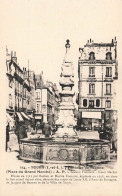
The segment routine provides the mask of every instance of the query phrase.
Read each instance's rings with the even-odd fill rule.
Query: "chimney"
[[[16,57],[16,52],[14,52],[14,57]]]
[[[91,37],[90,39],[90,44],[91,42]]]
[[[13,57],[13,51],[11,51],[11,57]]]

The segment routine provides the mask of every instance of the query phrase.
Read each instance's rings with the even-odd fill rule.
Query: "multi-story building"
[[[28,114],[34,114],[35,110],[35,75],[34,71],[30,70],[26,70],[26,68],[23,68],[24,80],[24,87],[25,87],[27,88],[23,89],[23,93],[25,89],[27,89],[26,102],[25,106],[26,106],[25,110],[26,109]],[[28,87],[29,85],[29,89]]]
[[[97,130],[102,126],[112,126],[112,123],[114,120],[117,121],[117,113],[115,100],[116,94],[116,83],[118,78],[117,51],[117,44],[116,37],[114,40],[113,38],[111,43],[94,43],[91,39],[89,40],[88,41],[84,47],[79,49],[81,56],[79,57],[78,66],[78,75],[79,81],[78,85],[79,93],[79,124],[80,124],[82,128],[93,130]]]
[[[54,84],[51,82],[47,81],[46,85],[47,91],[47,120],[50,124],[55,123],[56,119],[57,121],[59,110],[59,93],[57,87],[55,83]]]
[[[42,123],[43,122],[48,122],[50,124],[54,123],[55,121],[58,117],[59,98],[59,96],[58,91],[56,85],[51,82],[46,82],[45,85],[41,74],[37,76],[36,77],[36,107],[35,118],[36,122]]]
[[[32,94],[34,94],[35,88],[34,79],[33,81],[27,77],[25,73],[27,73],[26,68],[21,69],[17,61],[16,53],[11,52],[11,54],[8,54],[8,50],[7,49],[6,62],[6,66],[7,72],[6,70],[7,80],[7,97],[8,95],[6,111],[7,111],[7,116],[9,113],[9,117],[11,114],[11,117],[15,118],[15,116],[19,116],[17,117],[21,119],[20,120],[24,119],[22,117],[24,114],[24,118],[28,119],[29,121],[29,117],[26,114],[33,111],[35,106],[34,103],[34,97],[32,97]]]
[[[7,48],[6,50],[6,97],[7,95],[6,104],[6,116],[7,122],[10,122],[10,126],[12,126],[14,121],[14,117],[15,101],[15,88],[14,77],[15,67],[12,65],[11,60],[11,54],[9,54]]]

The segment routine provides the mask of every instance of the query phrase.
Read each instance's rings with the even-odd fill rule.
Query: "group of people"
[[[111,152],[117,152],[117,135],[116,131],[111,128],[107,128],[106,126],[106,128],[102,127],[99,129],[99,138],[101,139],[110,141],[111,145]]]
[[[31,126],[29,123],[28,125],[22,122],[17,120],[15,124],[15,133],[17,137],[18,141],[18,143],[19,143],[21,139],[29,137],[28,136],[28,132],[31,133],[35,134],[38,133],[38,127],[35,123],[35,126]],[[40,133],[42,134],[47,138],[48,138],[55,133],[56,129],[55,130],[54,126],[52,126],[47,123],[43,123],[41,127],[42,132]],[[10,136],[9,132],[10,134],[10,127],[9,122],[6,126],[6,152],[8,148],[9,150],[9,144]]]
[[[55,133],[56,129],[53,123],[52,127],[49,123],[42,123],[41,128],[43,136],[44,134],[46,138],[49,137]],[[36,132],[38,132],[38,128],[36,125]]]
[[[26,138],[28,136],[27,132],[33,132],[34,134],[38,133],[38,129],[36,125],[36,123],[34,127],[30,125],[27,125],[20,121],[16,121],[15,128],[15,133],[17,137],[18,141],[18,143],[19,143],[21,139]],[[100,139],[104,139],[110,141],[111,145],[111,149],[112,153],[113,151],[117,152],[117,136],[116,132],[111,129],[113,128],[109,129],[106,128],[105,130],[102,126],[99,131],[99,137]],[[43,123],[41,127],[41,132],[42,130],[41,134],[42,134],[46,137],[44,138],[48,138],[52,135],[55,134],[56,130],[56,128],[53,124],[53,126],[49,125],[49,123]],[[8,148],[9,150],[9,146],[8,143],[10,138],[9,134],[10,130],[10,126],[9,121],[6,126],[6,152]]]

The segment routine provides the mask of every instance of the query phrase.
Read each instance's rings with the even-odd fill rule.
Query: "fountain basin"
[[[21,139],[20,144],[20,159],[36,162],[43,163],[50,163],[77,164],[84,164],[98,162],[110,161],[110,143],[107,141],[102,140],[84,139],[79,139],[76,141],[55,141],[55,140],[51,138],[32,139],[24,138],[26,139]]]

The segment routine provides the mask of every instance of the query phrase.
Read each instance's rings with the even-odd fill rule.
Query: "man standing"
[[[24,124],[22,124],[24,123],[20,121],[20,123],[18,120],[16,127],[16,134],[18,139],[18,143],[21,141],[19,140],[27,137],[27,135],[26,128]]]
[[[51,134],[51,126],[47,123],[45,123],[44,126],[44,131],[45,137],[49,138]]]

